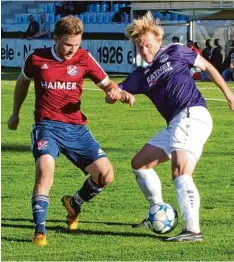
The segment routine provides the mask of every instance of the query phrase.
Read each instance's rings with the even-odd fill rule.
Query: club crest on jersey
[[[37,144],[39,150],[45,150],[48,146],[48,141],[46,140],[40,140]]]
[[[164,54],[160,57],[159,62],[159,63],[163,63],[168,60],[169,56],[170,55]]]
[[[73,65],[69,65],[68,67],[67,65],[67,72],[70,76],[74,76],[78,74],[78,67]]]

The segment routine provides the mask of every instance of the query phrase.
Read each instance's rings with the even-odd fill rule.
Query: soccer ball
[[[148,226],[154,233],[161,234],[165,234],[170,232],[176,227],[178,220],[178,215],[176,209],[171,206],[170,204],[166,203],[161,203],[151,206],[146,216],[146,221]]]

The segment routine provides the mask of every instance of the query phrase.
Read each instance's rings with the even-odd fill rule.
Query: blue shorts
[[[32,150],[35,160],[35,161],[41,156],[47,154],[51,155],[55,159],[62,153],[73,163],[80,169],[85,172],[85,168],[91,164],[96,160],[103,157],[106,157],[106,154],[100,148],[99,144],[93,137],[88,129],[85,125],[76,125],[59,122],[57,121],[43,120],[33,125],[32,136]]]

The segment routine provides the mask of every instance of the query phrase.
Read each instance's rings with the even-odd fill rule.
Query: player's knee
[[[187,166],[182,168],[181,166],[172,167],[172,178],[173,180],[179,177],[179,176],[186,175],[184,174],[192,176],[193,173],[195,168],[194,166],[189,166],[189,165]]]
[[[147,169],[152,167],[150,162],[149,164],[144,163],[148,161],[145,161],[145,159],[139,155],[135,155],[137,156],[134,156],[131,162],[131,167],[134,169]]]
[[[131,167],[134,169],[140,169],[141,167],[140,162],[139,164],[139,160],[137,156],[134,156],[131,161]]]
[[[98,185],[104,187],[105,187],[109,184],[113,182],[114,178],[114,171],[112,166],[109,167],[109,168],[104,171],[100,172],[98,179]]]

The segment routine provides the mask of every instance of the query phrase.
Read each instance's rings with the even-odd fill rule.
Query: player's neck
[[[54,51],[56,55],[58,58],[63,59],[63,56],[62,58],[58,51],[56,47],[56,45],[54,45]]]

